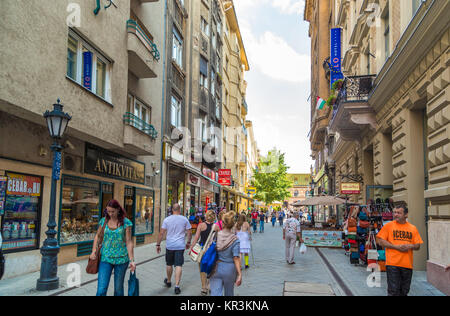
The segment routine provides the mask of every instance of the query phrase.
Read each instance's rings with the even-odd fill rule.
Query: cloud
[[[310,56],[297,53],[284,39],[269,31],[267,31],[257,39],[248,28],[242,29],[246,49],[249,59],[251,67],[255,67],[265,75],[277,80],[281,80],[296,83],[308,82],[310,78]]]
[[[289,15],[296,14],[302,16],[305,4],[305,0],[234,0],[235,6],[239,8],[240,13],[246,12],[250,9],[254,9],[258,6],[265,6],[269,5],[274,8],[277,9],[280,13]]]

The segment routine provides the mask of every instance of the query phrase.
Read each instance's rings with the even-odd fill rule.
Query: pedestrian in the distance
[[[284,212],[281,211],[281,209],[278,213],[278,218],[280,226],[282,227],[283,225]]]
[[[409,292],[413,271],[413,251],[418,251],[423,241],[416,227],[407,222],[408,214],[408,209],[406,204],[402,204],[393,210],[394,221],[387,223],[377,235],[377,244],[385,248],[386,254],[386,268],[387,276],[388,296],[407,296]]]
[[[268,218],[270,214],[269,215],[269,211],[270,210],[266,209],[265,216],[265,222],[268,223]]]
[[[210,279],[211,296],[234,296],[234,286],[240,286],[242,281],[240,254],[240,242],[237,236],[231,231],[235,225],[235,212],[229,212],[223,216],[224,229],[218,233],[217,238],[217,246],[216,246],[218,258],[217,265],[215,271]]]
[[[97,245],[99,237],[103,229],[103,225],[105,225],[103,241],[101,251],[101,255],[98,273],[98,281],[97,296],[106,296],[112,273],[114,269],[114,296],[124,296],[124,284],[125,276],[128,266],[133,273],[137,267],[134,261],[134,243],[132,239],[132,233],[131,229],[133,225],[131,221],[126,218],[126,213],[118,201],[112,200],[108,202],[103,218],[100,220],[98,230],[94,239],[94,245]],[[97,247],[94,246],[90,258],[94,260],[97,258]]]
[[[259,214],[256,210],[257,209],[253,209],[252,214],[251,212],[252,225],[253,229],[253,233],[256,233],[257,231],[257,222]]]
[[[266,217],[264,213],[263,212],[262,210],[259,215],[260,227],[259,233],[260,231],[260,233],[264,233],[264,227],[265,217]]]
[[[240,248],[241,262],[242,260],[242,255],[244,258],[245,265],[245,269],[249,269],[249,254],[251,250],[251,231],[250,226],[246,219],[245,215],[241,214],[235,227],[236,229],[236,234],[240,242]]]
[[[192,235],[191,226],[187,218],[181,215],[181,209],[179,204],[175,204],[173,207],[173,215],[166,218],[163,222],[157,241],[156,247],[158,255],[161,251],[160,243],[166,235],[166,267],[167,277],[164,281],[164,283],[169,289],[171,286],[171,280],[173,272],[173,268],[175,265],[175,294],[181,294],[180,284],[182,273],[182,267],[184,263],[184,253],[185,249],[190,249]],[[187,244],[186,241],[186,234],[187,236]]]
[[[271,216],[272,226],[275,227],[276,219],[277,219],[277,215],[275,211],[273,210],[271,214]]]
[[[200,245],[204,246],[210,234],[211,230],[219,231],[218,226],[214,224],[216,217],[215,211],[211,210],[206,213],[205,222],[201,223],[198,227],[196,234],[191,244],[195,246],[198,240]],[[201,285],[202,283],[201,294],[204,296],[208,294],[208,289],[207,274],[200,271]],[[199,263],[199,269],[201,266]]]
[[[293,216],[285,221],[283,228],[283,240],[285,240],[286,252],[286,260],[288,264],[295,264],[294,260],[295,252],[295,244],[298,237],[300,243],[303,243],[301,228],[300,222],[298,221],[299,215],[296,211]]]

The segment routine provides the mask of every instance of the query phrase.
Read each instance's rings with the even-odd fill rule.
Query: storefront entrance
[[[43,181],[42,177],[16,173],[6,172],[6,177],[2,177],[0,188],[0,202],[3,202],[0,206],[0,213],[3,217],[1,230],[3,238],[2,250],[7,253],[38,249],[39,247],[39,237],[41,216],[42,200],[42,189]]]

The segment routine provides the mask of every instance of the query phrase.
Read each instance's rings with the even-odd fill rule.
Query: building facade
[[[222,196],[223,206],[230,210],[239,212],[247,209],[252,206],[252,200],[246,193],[245,189],[247,182],[247,161],[246,157],[248,132],[245,126],[245,118],[248,112],[248,108],[245,98],[247,84],[244,79],[245,72],[250,70],[249,65],[235,10],[233,1],[221,1],[221,8],[224,14],[223,37],[223,56],[222,60],[223,74],[223,83],[222,98],[223,102],[222,111],[222,131],[223,135],[222,148],[222,168],[231,170],[232,180],[233,178],[232,186],[227,186],[223,187]]]
[[[4,249],[7,259],[5,278],[39,270],[41,262],[40,248],[45,240],[49,213],[52,166],[51,141],[43,113],[60,99],[65,110],[73,117],[61,142],[63,146],[61,176],[57,186],[56,208],[57,236],[60,246],[58,265],[85,259],[91,252],[94,237],[106,203],[114,198],[124,206],[128,217],[133,223],[133,239],[137,245],[148,243],[156,240],[155,232],[159,231],[160,198],[158,170],[160,158],[163,67],[162,62],[164,3],[133,0],[107,7],[97,7],[93,1],[81,0],[75,4],[62,1],[8,1],[1,2],[0,43],[11,43],[2,46],[0,79],[0,177],[6,186],[0,196],[0,218]]]
[[[311,175],[309,174],[288,174],[287,176],[288,180],[292,183],[292,187],[288,189],[291,195],[287,201],[286,201],[290,208],[295,202],[307,200],[306,199],[310,189],[310,185]]]
[[[407,201],[409,208],[409,221],[417,227],[424,241],[420,251],[415,252],[414,269],[427,271],[428,281],[445,293],[449,294],[448,272],[444,269],[450,261],[448,237],[450,229],[449,159],[447,148],[450,141],[448,134],[449,81],[450,67],[449,55],[450,31],[447,17],[450,13],[450,3],[446,1],[376,1],[370,4],[365,1],[342,1],[333,1],[333,26],[342,29],[342,61],[345,83],[337,93],[337,98],[328,127],[328,159],[334,164],[336,176],[335,187],[339,188],[340,182],[351,180],[362,184],[361,194],[352,196],[351,201],[364,204],[369,200],[392,198],[394,202]]]

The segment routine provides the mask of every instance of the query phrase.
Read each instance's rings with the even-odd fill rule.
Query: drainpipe
[[[161,225],[162,203],[162,197],[163,187],[162,183],[163,171],[163,151],[164,147],[163,145],[164,141],[165,129],[164,123],[165,115],[165,87],[166,77],[165,79],[166,73],[166,45],[167,37],[166,39],[167,33],[167,8],[168,10],[167,0],[165,0],[164,17],[164,34],[163,57],[163,74],[162,78],[163,80],[162,85],[162,89],[161,120],[161,139],[160,162],[160,199],[159,222],[159,230],[161,230]]]

